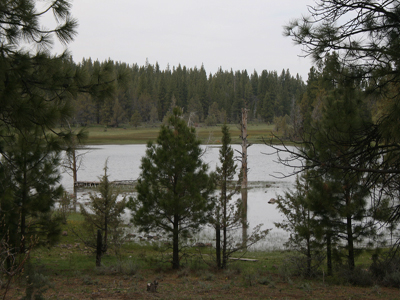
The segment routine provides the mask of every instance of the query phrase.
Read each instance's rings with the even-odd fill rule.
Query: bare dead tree
[[[242,163],[240,177],[241,175],[241,185],[242,207],[242,242],[245,246],[247,242],[247,231],[248,227],[247,214],[247,208],[248,190],[247,192],[248,184],[248,178],[247,173],[248,175],[247,154],[247,148],[252,145],[248,143],[247,136],[248,138],[247,129],[247,119],[248,109],[242,108],[241,112],[242,112],[241,120],[240,124],[241,130],[242,150],[237,152],[241,155],[238,159]]]

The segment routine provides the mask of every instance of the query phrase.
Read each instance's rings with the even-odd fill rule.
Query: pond
[[[295,177],[282,177],[282,174],[289,175],[292,170],[277,163],[277,155],[267,155],[264,153],[269,153],[273,151],[264,145],[255,144],[248,148],[248,165],[249,169],[248,176],[249,183],[248,198],[248,217],[250,228],[262,223],[264,224],[263,228],[273,228],[267,240],[263,243],[263,247],[272,248],[280,248],[287,238],[286,233],[276,229],[273,223],[281,221],[283,218],[277,210],[275,205],[267,203],[269,200],[293,187]],[[102,145],[98,146],[92,146],[78,152],[82,153],[86,153],[83,157],[83,163],[78,172],[78,181],[97,181],[104,173],[103,169],[107,159],[109,179],[112,181],[117,180],[135,180],[139,177],[140,173],[141,158],[145,155],[146,145]],[[209,164],[210,170],[214,170],[219,162],[219,145],[210,145],[208,146],[202,146],[205,152],[202,158],[205,162]],[[67,191],[73,192],[73,181],[71,176],[64,172],[62,178],[62,183]],[[88,198],[88,190],[83,190],[78,192],[78,201],[84,203]],[[234,149],[239,151],[241,149],[239,145],[232,145]],[[127,211],[124,217],[129,221],[129,212]],[[202,233],[208,234],[207,230]],[[240,161],[238,165],[240,168]]]

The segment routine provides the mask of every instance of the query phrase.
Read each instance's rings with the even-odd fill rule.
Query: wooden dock
[[[75,184],[76,187],[89,188],[95,188],[99,186],[101,182],[97,181],[77,181]],[[119,180],[117,181],[113,181],[110,183],[114,186],[133,186],[136,182],[136,180]]]

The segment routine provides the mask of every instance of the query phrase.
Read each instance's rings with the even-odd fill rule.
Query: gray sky
[[[200,67],[203,63],[207,73],[215,73],[220,66],[224,70],[247,70],[250,74],[255,70],[260,73],[264,69],[271,71],[275,70],[280,74],[283,69],[289,69],[292,75],[300,74],[306,81],[308,72],[312,64],[310,58],[301,58],[301,47],[293,45],[292,39],[282,36],[283,26],[291,20],[307,13],[307,5],[312,5],[314,0],[171,0],[167,1],[155,0],[73,0],[72,15],[79,21],[78,36],[68,47],[76,62],[89,57],[103,61],[109,58],[113,60],[131,64],[136,63],[140,66],[145,64],[147,58],[150,64],[159,63],[161,69],[165,69],[169,63],[171,69],[179,64],[188,68]],[[61,52],[62,46],[55,46],[55,52]]]

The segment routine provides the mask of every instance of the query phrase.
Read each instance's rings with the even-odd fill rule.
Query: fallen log
[[[243,258],[236,258],[230,257],[229,259],[233,260],[246,261],[252,262],[256,262],[259,260],[255,259]]]

